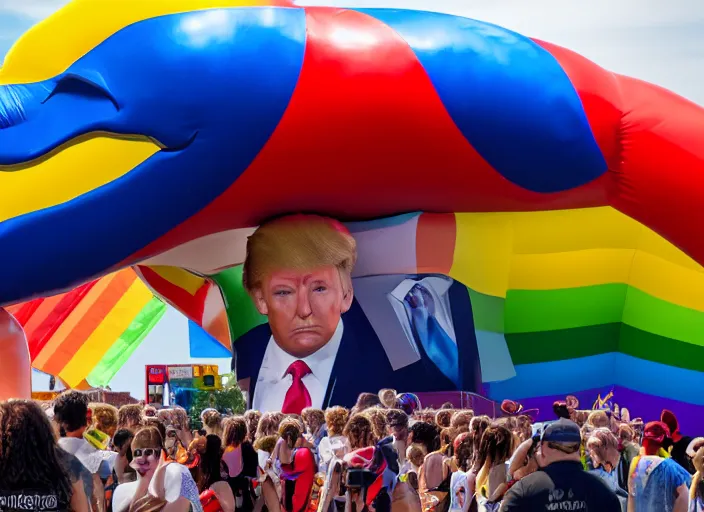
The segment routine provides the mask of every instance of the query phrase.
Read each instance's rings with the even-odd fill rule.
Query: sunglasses
[[[147,448],[143,449],[135,449],[132,451],[134,459],[142,456],[147,457],[154,456],[158,456],[159,450],[157,449],[150,448]]]

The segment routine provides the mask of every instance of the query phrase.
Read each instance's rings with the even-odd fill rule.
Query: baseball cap
[[[562,418],[548,425],[544,430],[541,439],[542,442],[575,443],[581,443],[581,433],[577,424],[570,420]]]
[[[667,425],[663,422],[658,421],[654,421],[646,424],[644,428],[643,438],[653,443],[660,444],[664,442],[665,438],[670,437],[670,431]]]

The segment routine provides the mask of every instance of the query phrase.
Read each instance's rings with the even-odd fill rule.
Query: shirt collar
[[[284,368],[284,373],[278,376],[281,380],[285,377],[285,373],[289,367],[294,361],[301,360],[305,362],[311,370],[312,374],[317,377],[322,377],[318,373],[326,369],[331,370],[335,360],[341,341],[344,329],[342,319],[340,319],[331,339],[322,347],[317,351],[310,355],[304,358],[297,358],[283,350],[273,339],[271,358],[268,366],[273,369]]]
[[[402,303],[408,293],[412,289],[414,285],[425,283],[434,289],[434,290],[440,298],[447,293],[453,282],[451,279],[443,277],[427,277],[418,281],[410,279],[403,280],[390,294]]]

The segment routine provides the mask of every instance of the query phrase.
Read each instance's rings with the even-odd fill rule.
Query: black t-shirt
[[[67,511],[69,506],[66,496],[61,496],[55,493],[38,490],[27,489],[20,491],[0,491],[0,510],[10,512],[60,512]]]
[[[584,471],[581,462],[565,461],[552,463],[547,467],[524,478],[512,486],[505,496],[500,510],[504,512],[553,511],[603,512],[621,512],[620,501],[614,492],[610,490],[606,484],[597,477]]]

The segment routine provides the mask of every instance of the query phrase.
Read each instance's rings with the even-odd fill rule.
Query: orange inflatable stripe
[[[130,269],[126,269],[107,277],[100,281],[108,281],[102,294],[97,284],[89,293],[81,304],[69,317],[66,322],[76,315],[77,319],[75,325],[68,335],[60,343],[53,355],[48,359],[45,367],[42,371],[54,375],[60,373],[93,332],[117,303],[137,278],[136,274]],[[83,315],[78,314],[85,302],[87,308]],[[93,291],[99,292],[94,296]],[[42,356],[47,347],[40,355]]]

